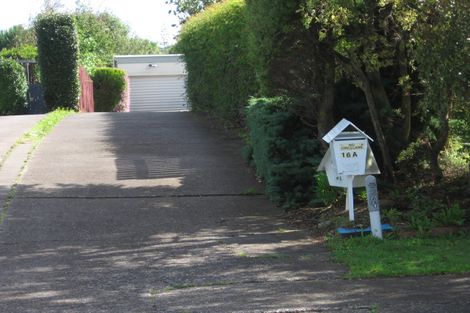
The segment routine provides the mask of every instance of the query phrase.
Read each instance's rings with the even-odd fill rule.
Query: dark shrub
[[[38,44],[38,59],[41,72],[41,80],[44,90],[44,97],[48,110],[53,110],[59,107],[70,108],[77,109],[79,93],[78,70],[77,58],[78,60],[78,49],[77,36],[73,18],[65,14],[46,14],[38,17],[35,23],[35,27]]]
[[[301,1],[297,0],[246,0],[246,21],[248,28],[247,32],[250,61],[254,68],[263,95],[271,96],[286,92],[298,96],[305,93],[312,93],[312,87],[315,76],[314,71],[317,65],[314,59],[315,53],[313,45],[314,39],[303,24],[299,11]]]
[[[10,59],[4,59],[0,58],[0,114],[2,115],[23,113],[26,111],[27,95],[27,82],[23,67],[15,61]]]
[[[283,97],[269,98],[252,99],[247,110],[247,122],[249,130],[249,138],[252,154],[252,161],[256,167],[257,174],[266,181],[266,191],[271,200],[286,208],[295,208],[306,204],[314,199],[314,185],[316,168],[321,159],[319,141],[313,138],[313,131],[302,124],[298,117],[287,110],[293,100]]]
[[[92,76],[93,82],[93,92],[94,96],[95,112],[112,112],[121,101],[122,95],[126,88],[125,72],[123,70],[114,68],[97,68]]]

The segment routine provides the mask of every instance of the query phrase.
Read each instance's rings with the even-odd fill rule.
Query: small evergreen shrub
[[[287,110],[291,100],[284,97],[266,98],[252,99],[247,110],[247,123],[249,131],[249,138],[252,154],[252,161],[256,168],[257,174],[266,181],[266,191],[270,199],[286,209],[299,207],[307,204],[314,199],[315,193],[314,185],[316,169],[321,159],[319,140],[314,139],[313,131],[300,122],[298,117]]]
[[[112,68],[97,68],[92,75],[95,112],[113,112],[115,109],[121,102],[122,97],[126,89],[126,84],[125,73],[122,69]]]
[[[18,63],[11,59],[4,59],[0,58],[0,114],[3,115],[24,113],[26,111],[27,103],[27,82],[23,67]]]
[[[38,58],[41,74],[41,80],[44,91],[44,97],[48,110],[51,111],[59,107],[77,109],[79,94],[78,67],[78,44],[76,31],[73,19],[70,15],[53,13],[39,16],[35,23],[35,27],[38,47]]]
[[[460,205],[456,203],[452,205],[450,205],[447,209],[443,209],[433,214],[433,217],[437,224],[443,226],[460,226],[464,225],[465,221],[465,215],[466,213],[464,209],[459,206]]]

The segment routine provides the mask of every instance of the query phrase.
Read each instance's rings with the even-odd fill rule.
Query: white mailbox
[[[349,212],[350,221],[354,221],[354,212],[353,187],[361,187],[365,186],[365,179],[366,175],[381,174],[372,151],[369,145],[369,140],[373,141],[371,138],[350,121],[342,119],[337,125],[326,134],[322,139],[330,145],[317,170],[325,170],[327,175],[329,184],[333,186],[347,188],[346,208]]]
[[[332,142],[332,147],[337,167],[337,173],[345,175],[362,175],[365,173],[366,155],[368,144],[367,137],[365,137],[359,132],[341,132]]]
[[[336,165],[336,161],[333,156],[330,147],[325,154],[320,164],[316,170],[320,171],[324,170],[326,172],[329,184],[331,186],[347,188],[347,182],[346,175],[342,174],[339,174]],[[358,175],[354,176],[353,183],[353,188],[365,187],[365,177],[368,175],[379,174],[380,172],[371,149],[369,145],[366,155],[365,175]]]

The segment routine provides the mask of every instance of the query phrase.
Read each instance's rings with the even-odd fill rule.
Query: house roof
[[[322,139],[328,143],[329,143],[334,139],[347,128],[350,126],[357,130],[359,133],[371,141],[373,141],[373,139],[351,122],[348,120],[343,118],[340,122],[327,133]]]

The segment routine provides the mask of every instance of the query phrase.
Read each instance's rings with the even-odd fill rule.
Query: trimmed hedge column
[[[46,14],[38,17],[35,23],[35,27],[38,44],[38,59],[41,72],[41,80],[44,91],[44,97],[47,108],[51,111],[59,107],[76,109],[78,104],[79,92],[78,67],[78,46],[77,35],[73,19],[70,15],[64,14]]]
[[[0,115],[24,113],[26,111],[27,95],[27,82],[23,67],[18,63],[11,59],[4,59],[0,58]]]
[[[93,81],[95,112],[111,112],[115,111],[117,105],[121,102],[123,94],[126,89],[126,84],[125,73],[122,69],[110,68],[96,68],[92,77]]]

